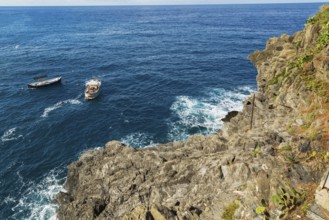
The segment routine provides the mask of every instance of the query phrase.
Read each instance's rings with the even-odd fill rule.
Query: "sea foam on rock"
[[[279,187],[286,185],[294,186],[311,184],[320,180],[323,169],[314,169],[314,163],[293,160],[308,157],[303,148],[302,143],[321,144],[313,139],[303,126],[308,125],[307,129],[316,129],[316,123],[308,122],[303,110],[313,105],[312,100],[321,100],[323,116],[329,112],[320,95],[305,82],[305,75],[310,74],[316,80],[325,83],[329,75],[321,60],[325,59],[329,50],[323,47],[298,67],[296,61],[311,48],[316,48],[317,41],[323,30],[318,23],[308,25],[305,29],[290,36],[285,34],[280,37],[272,38],[267,42],[265,50],[253,52],[249,57],[258,70],[257,80],[258,92],[248,97],[244,103],[242,112],[230,114],[225,121],[223,128],[216,133],[207,136],[195,134],[183,142],[173,142],[142,149],[136,149],[116,141],[108,142],[103,149],[87,152],[69,166],[67,180],[64,187],[67,191],[58,193],[57,200],[58,206],[57,219],[220,219],[231,204],[235,204],[231,214],[232,219],[257,219],[256,209],[263,200],[267,203],[271,219],[277,219],[281,213],[272,201],[272,196],[279,193]],[[317,131],[327,135],[328,123],[323,123]],[[288,128],[293,128],[302,133],[300,137]],[[324,161],[323,167],[328,166],[328,162]],[[303,124],[297,122],[300,116]]]

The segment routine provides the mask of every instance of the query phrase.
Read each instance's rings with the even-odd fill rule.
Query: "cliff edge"
[[[104,148],[90,151],[85,153],[68,167],[67,181],[64,186],[65,190],[57,195],[56,200],[59,206],[57,214],[58,219],[182,219],[275,219],[279,218],[295,219],[306,218],[307,211],[314,202],[315,192],[325,171],[329,166],[328,154],[329,132],[329,6],[323,6],[316,16],[309,19],[303,30],[291,36],[284,34],[280,37],[269,39],[263,51],[255,51],[249,57],[258,70],[257,80],[258,91],[246,100],[242,111],[230,113],[225,119],[224,127],[216,133],[207,136],[195,135],[183,142],[174,142],[143,149],[136,149],[116,141],[108,142]],[[329,207],[319,203],[325,214]]]

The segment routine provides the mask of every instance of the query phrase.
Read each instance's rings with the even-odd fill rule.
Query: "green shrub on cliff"
[[[317,50],[321,50],[328,46],[329,42],[329,5],[323,5],[321,8],[321,9],[315,16],[308,18],[306,23],[305,26],[314,25],[318,25],[322,29],[318,38],[316,48]]]
[[[323,49],[327,46],[328,46],[329,42],[329,22],[327,22],[324,26],[323,24],[322,31],[321,30],[320,35],[317,41],[317,43],[316,47],[318,50],[322,50]]]
[[[233,202],[227,206],[224,211],[221,217],[223,218],[221,219],[228,220],[233,220],[233,217],[236,210],[237,209],[239,208],[239,204],[235,203],[237,202]]]
[[[320,23],[318,24],[322,25],[328,22],[329,16],[329,5],[323,5],[320,10],[316,15],[311,17],[307,19],[306,26],[311,24]]]
[[[299,67],[303,67],[301,66],[306,63],[311,61],[313,58],[313,54],[304,54],[304,55],[300,57],[297,61],[297,62],[299,66]]]
[[[303,77],[303,79],[305,83],[307,89],[311,91],[316,93],[318,96],[322,97],[327,95],[327,90],[328,86],[329,86],[327,82],[323,81],[324,80],[317,79],[313,76],[305,76],[307,77]]]
[[[323,25],[327,23],[329,19],[329,5],[323,5],[320,10],[315,17],[316,22],[319,22],[320,25]]]
[[[315,24],[317,24],[321,29],[320,34],[318,38],[316,48],[317,50],[321,50],[325,48],[325,47],[329,45],[329,5],[323,5],[317,15],[308,19],[306,25]]]
[[[257,208],[256,206],[256,211],[255,209],[256,214],[262,218],[264,220],[269,220],[270,218],[270,216],[268,208],[268,203],[263,199],[262,198],[261,203]]]
[[[315,16],[308,18],[306,24],[306,26],[312,24],[314,24],[316,20],[315,17]]]
[[[287,77],[288,74],[285,70],[276,75],[269,81],[269,85],[273,85],[277,84],[281,85],[283,80]]]
[[[282,212],[280,218],[285,217],[289,212],[293,210],[304,202],[306,197],[306,192],[302,191],[300,191],[288,185],[287,185],[283,188],[284,187],[279,187],[279,194],[275,195],[272,196],[272,198],[273,202],[279,205],[279,208]]]
[[[297,61],[289,63],[288,66],[290,68],[295,68],[302,69],[304,65],[305,64],[311,61],[312,61],[314,55],[312,54],[305,54],[297,58]]]

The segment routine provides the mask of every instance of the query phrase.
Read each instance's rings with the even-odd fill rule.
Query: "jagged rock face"
[[[243,150],[242,146],[228,151],[226,147],[226,140],[217,135],[210,137],[195,135],[185,142],[178,142],[147,149],[137,150],[115,141],[107,143],[104,149],[87,152],[78,161],[73,163],[69,166],[68,179],[65,185],[67,192],[61,192],[56,199],[60,206],[57,215],[58,219],[148,219],[172,219],[218,219],[227,205],[238,200],[242,204],[236,214],[238,218],[251,218],[254,214],[253,210],[262,198],[269,198],[271,185],[282,171],[276,164],[275,157],[262,152],[255,158],[251,153],[254,149],[253,147]],[[291,173],[296,179],[305,173]],[[210,153],[207,147],[211,146]],[[306,175],[306,179],[311,177]]]
[[[258,219],[255,210],[262,199],[271,204],[271,196],[276,193],[281,182],[287,182],[292,184],[312,182],[319,176],[303,163],[290,164],[279,150],[287,146],[296,146],[294,151],[307,151],[313,147],[307,138],[294,138],[287,130],[287,123],[292,121],[294,125],[301,127],[306,123],[295,116],[308,106],[308,100],[312,92],[306,86],[300,73],[312,75],[319,79],[327,79],[328,75],[322,73],[329,69],[329,51],[326,47],[301,68],[289,66],[316,42],[321,28],[316,25],[310,25],[306,29],[291,36],[285,34],[278,38],[272,38],[267,42],[265,50],[255,52],[248,57],[254,63],[258,71],[257,81],[258,85],[258,93],[252,95],[246,100],[242,111],[229,114],[225,120],[223,129],[212,135],[194,135],[184,142],[175,142],[144,149],[135,149],[115,141],[107,143],[104,148],[84,153],[79,160],[69,166],[67,180],[64,187],[67,191],[59,193],[56,200],[59,205],[57,219],[185,219],[220,219],[231,204],[238,204],[232,215],[233,219]],[[277,218],[279,213],[272,211],[271,219]],[[324,126],[322,122],[318,121],[319,126]]]

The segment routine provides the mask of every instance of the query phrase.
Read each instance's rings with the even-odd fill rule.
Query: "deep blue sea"
[[[303,28],[307,18],[315,14],[321,4],[270,4],[263,5],[160,6],[120,7],[0,7],[0,219],[54,219],[56,207],[53,201],[55,194],[60,191],[65,180],[67,166],[84,152],[104,145],[107,141],[115,139],[137,147],[143,147],[176,140],[183,140],[195,133],[207,134],[217,131],[222,125],[221,120],[229,110],[241,110],[244,98],[256,89],[256,70],[247,59],[248,54],[258,49],[263,49],[268,38],[286,33],[290,34]],[[33,76],[46,74],[50,77],[63,76],[62,84],[40,89],[28,89],[27,84],[33,81]],[[92,78],[102,79],[102,93],[95,101],[85,101],[83,95],[85,81]]]

